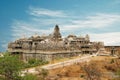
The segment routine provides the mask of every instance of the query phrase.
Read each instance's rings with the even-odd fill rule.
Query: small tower
[[[60,33],[59,26],[57,24],[54,29],[53,35],[53,39],[56,40],[61,39],[61,34]]]
[[[86,34],[86,39],[90,40],[89,39],[89,36],[90,35]]]
[[[111,50],[111,55],[114,56],[116,52],[116,51],[115,47],[112,47]]]
[[[89,36],[90,35],[86,34],[85,38],[88,42],[90,40]]]

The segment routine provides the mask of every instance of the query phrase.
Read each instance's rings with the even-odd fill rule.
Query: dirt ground
[[[52,80],[85,80],[85,75],[86,75],[82,68],[80,67],[85,64],[87,63],[82,62],[84,63],[80,63],[68,66],[60,68],[56,68],[56,69],[49,70],[49,76],[53,78],[54,79],[49,79]],[[109,71],[105,68],[106,63],[108,63],[113,59],[115,59],[115,57],[107,56],[95,56],[97,57],[92,57],[91,61],[89,62],[95,62],[96,64],[96,66],[97,64],[100,69],[102,73],[103,71],[105,73]],[[107,76],[103,75],[102,78],[102,80],[109,80],[109,76]]]

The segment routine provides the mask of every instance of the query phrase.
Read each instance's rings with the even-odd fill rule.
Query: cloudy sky
[[[5,51],[7,48],[7,44],[11,41],[13,41],[24,36],[28,37],[35,34],[36,33],[40,35],[52,33],[53,29],[56,24],[58,24],[60,28],[62,36],[66,36],[70,34],[74,34],[78,36],[85,36],[85,34],[89,34],[91,39],[91,41],[104,41],[105,45],[120,45],[120,0],[0,0],[0,51]]]

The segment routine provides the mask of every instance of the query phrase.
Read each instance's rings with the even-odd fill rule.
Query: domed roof
[[[33,36],[33,38],[39,38],[40,37],[36,32]]]
[[[72,37],[76,37],[77,36],[73,34],[69,34],[71,35],[68,35],[68,38]]]

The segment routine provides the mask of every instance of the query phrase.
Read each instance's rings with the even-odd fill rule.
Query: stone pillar
[[[112,57],[116,52],[115,47],[112,47],[111,52]]]

